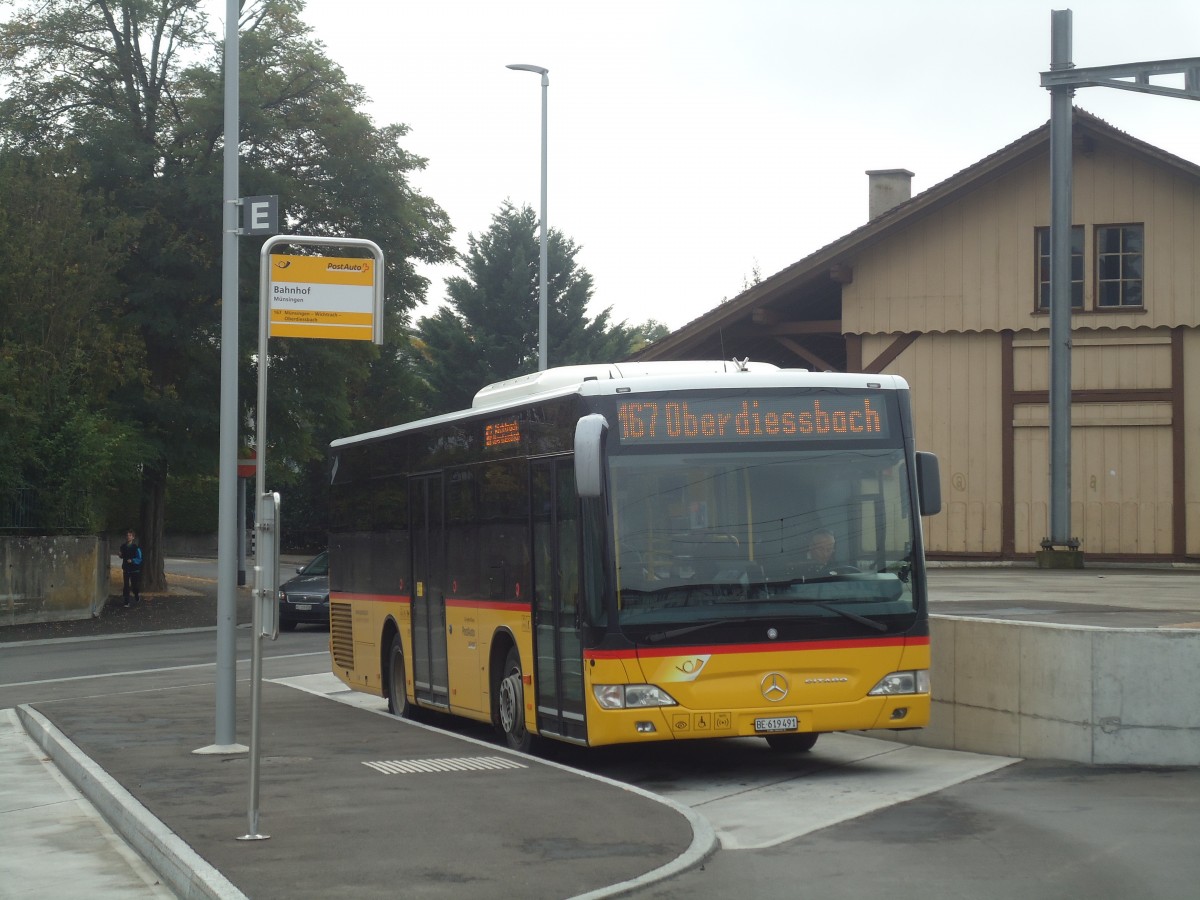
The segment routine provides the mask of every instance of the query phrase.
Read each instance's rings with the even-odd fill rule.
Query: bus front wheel
[[[387,681],[388,687],[388,711],[397,717],[410,718],[412,710],[407,697],[403,651],[401,638],[398,634],[393,636],[388,657]]]
[[[509,748],[522,752],[529,752],[532,745],[532,737],[525,726],[523,692],[523,683],[519,652],[515,646],[509,650],[494,692],[497,699],[498,713],[496,719],[498,730]]]
[[[789,753],[807,752],[812,749],[819,737],[819,733],[787,733],[766,736],[766,740],[770,748],[776,752]]]

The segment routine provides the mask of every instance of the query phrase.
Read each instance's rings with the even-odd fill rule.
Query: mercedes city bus
[[[429,709],[492,723],[511,748],[527,750],[536,736],[587,745],[742,736],[762,736],[776,750],[808,751],[821,733],[854,729],[912,729],[928,724],[930,649],[921,517],[940,509],[937,458],[916,451],[907,384],[897,376],[811,372],[738,362],[629,363],[552,369],[485,387],[466,410],[335,441],[331,446],[330,637],[333,672],[351,688],[387,698],[392,713],[411,717]]]

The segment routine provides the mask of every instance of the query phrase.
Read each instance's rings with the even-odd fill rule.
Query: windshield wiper
[[[739,617],[733,618],[711,620],[654,633],[646,636],[644,640],[648,643],[653,643],[721,625],[746,624],[764,621],[758,617]],[[889,630],[889,626],[883,622],[863,616],[850,610],[819,600],[807,600],[807,604],[816,606],[878,631],[885,632]]]
[[[887,631],[889,627],[888,625],[879,621],[865,617],[854,612],[840,607],[832,605],[824,601],[812,600],[806,602],[837,614],[878,631]]]
[[[655,643],[670,638],[720,625],[744,624],[763,621],[759,618],[753,617],[732,618],[712,620],[655,633],[645,637],[646,642]]]
[[[874,573],[865,573],[855,569],[850,571],[827,571],[806,575],[802,575],[789,579],[787,583],[792,584],[815,584],[845,581],[858,581],[875,579]],[[867,576],[865,580],[863,576]]]

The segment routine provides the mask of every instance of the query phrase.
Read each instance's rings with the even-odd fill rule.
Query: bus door
[[[416,697],[420,700],[445,707],[449,706],[445,595],[445,547],[442,474],[415,476],[411,483],[413,569],[412,619],[413,627],[413,661]]]
[[[532,490],[534,569],[534,611],[538,729],[540,733],[557,735],[582,741],[586,739],[584,715],[582,655],[579,631],[581,581],[579,500],[576,494],[573,459],[568,456],[532,462]]]

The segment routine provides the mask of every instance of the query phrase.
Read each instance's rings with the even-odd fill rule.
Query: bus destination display
[[[485,429],[485,447],[490,448],[515,444],[519,444],[521,440],[520,423],[516,419],[486,424]]]
[[[851,438],[886,439],[890,431],[886,405],[876,396],[836,394],[817,397],[775,396],[753,398],[696,398],[673,400],[632,400],[619,403],[617,410],[620,440],[623,445],[742,441],[760,441]]]

